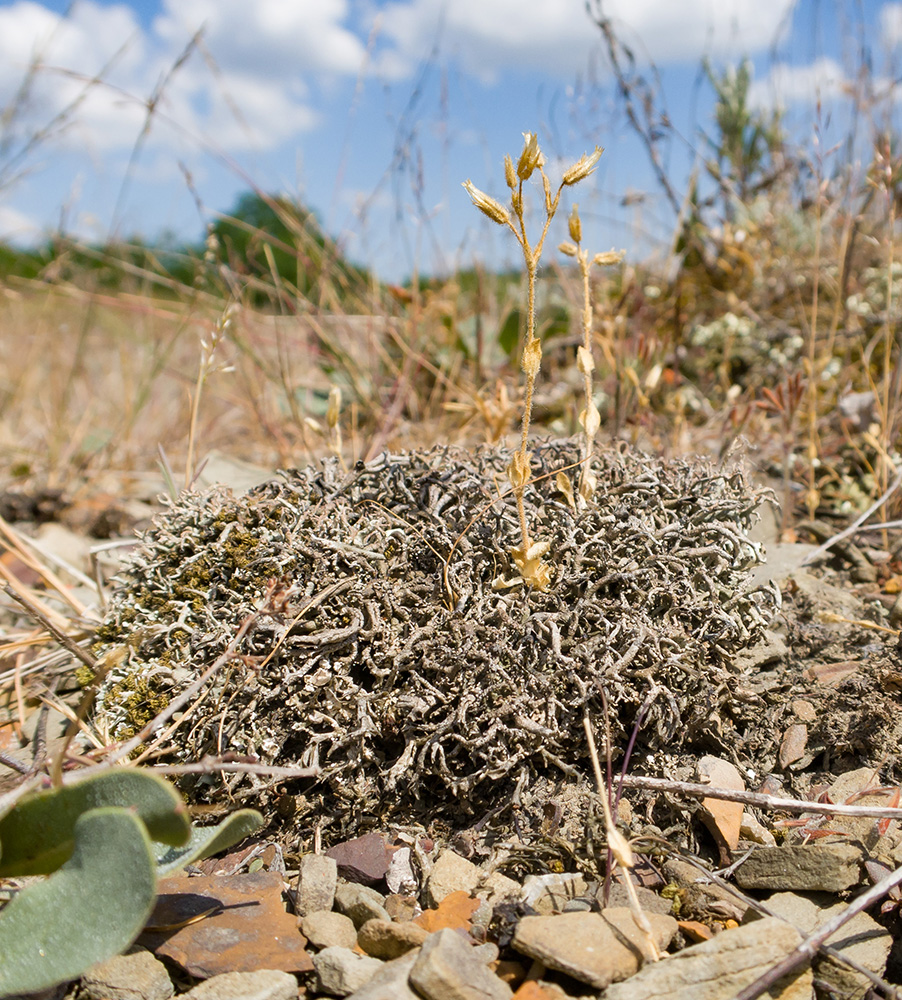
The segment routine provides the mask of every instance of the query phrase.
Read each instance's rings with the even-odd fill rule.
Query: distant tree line
[[[326,308],[365,296],[372,282],[367,270],[347,260],[339,246],[324,233],[313,212],[292,199],[249,190],[238,198],[232,210],[214,221],[203,241],[183,243],[164,237],[152,244],[139,238],[104,245],[80,243],[57,234],[35,249],[0,243],[0,280],[21,279],[71,282],[110,291],[135,290],[166,296],[182,296],[189,288],[238,297],[259,307],[294,308],[299,301]]]

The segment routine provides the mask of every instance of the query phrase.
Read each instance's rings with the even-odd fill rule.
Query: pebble
[[[421,949],[409,975],[409,984],[427,1000],[509,1000],[512,996],[511,987],[493,974],[460,933],[447,928],[431,935]]]
[[[422,997],[411,988],[408,982],[409,973],[416,961],[419,954],[419,948],[397,959],[384,963],[368,983],[353,994],[350,1000],[422,1000]]]
[[[519,894],[520,902],[532,907],[539,915],[549,915],[563,911],[569,902],[575,899],[585,897],[589,889],[588,881],[580,873],[561,873],[530,876],[525,879]]]
[[[482,873],[479,867],[450,849],[445,849],[440,852],[426,881],[426,898],[430,907],[437,907],[450,894],[457,891],[472,893],[479,884]]]
[[[337,865],[335,860],[327,855],[310,853],[303,856],[300,861],[298,885],[296,896],[296,911],[300,917],[312,912],[332,910],[337,884]]]
[[[298,1000],[298,983],[294,976],[278,970],[258,970],[251,972],[232,972],[220,974],[201,983],[182,995],[183,1000]]]
[[[383,963],[377,959],[357,953],[349,948],[333,946],[322,950],[312,958],[320,990],[334,996],[345,997],[365,986],[382,967]]]
[[[340,875],[348,881],[374,887],[383,881],[389,868],[394,852],[388,845],[384,836],[376,831],[335,845],[326,852],[327,856],[335,860]]]
[[[343,914],[332,911],[315,911],[306,915],[301,921],[301,930],[311,945],[318,949],[322,949],[335,946],[349,948],[353,948],[357,941],[357,930],[351,918]]]
[[[174,988],[164,965],[149,952],[142,949],[129,954],[118,956],[94,965],[81,979],[82,995],[91,1000],[166,1000],[174,994]]]
[[[384,907],[385,897],[375,889],[352,883],[343,882],[338,884],[335,894],[334,906],[338,912],[343,913],[351,919],[358,930],[363,924],[372,919],[391,920],[390,916]]]
[[[394,959],[424,944],[430,935],[426,929],[412,922],[401,923],[379,919],[373,919],[366,922],[360,929],[356,937],[356,944],[371,957],[387,960]]]

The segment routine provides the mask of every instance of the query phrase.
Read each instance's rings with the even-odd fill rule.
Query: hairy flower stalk
[[[521,546],[510,552],[521,576],[512,583],[523,582],[539,590],[546,590],[551,580],[551,569],[541,559],[549,550],[548,542],[534,542],[531,538],[524,503],[524,490],[530,479],[531,458],[528,447],[531,412],[536,384],[541,367],[542,349],[536,330],[535,296],[537,271],[547,233],[558,207],[563,188],[577,183],[592,173],[602,153],[601,147],[585,155],[565,172],[556,193],[552,194],[551,184],[543,169],[545,161],[535,133],[525,133],[523,149],[516,164],[510,156],[504,157],[505,180],[510,191],[510,211],[497,201],[478,189],[468,180],[463,185],[477,208],[499,225],[506,225],[513,233],[522,249],[527,277],[528,298],[527,311],[527,332],[521,363],[526,381],[519,448],[508,467],[508,476],[516,501],[521,533]],[[541,176],[544,200],[545,218],[541,233],[535,245],[531,244],[526,232],[523,198],[523,182],[529,180],[537,170]]]
[[[593,400],[592,385],[592,376],[595,366],[592,350],[592,316],[590,274],[591,265],[617,264],[623,257],[623,252],[613,252],[595,255],[590,263],[587,251],[581,247],[582,234],[578,206],[574,203],[569,220],[569,232],[572,242],[560,244],[559,250],[566,255],[576,258],[580,271],[583,293],[583,308],[581,317],[583,337],[583,342],[577,349],[577,369],[583,377],[585,405],[579,416],[579,420],[584,432],[579,490],[580,496],[587,501],[594,495],[597,483],[590,466],[595,436],[600,426],[600,414]]]

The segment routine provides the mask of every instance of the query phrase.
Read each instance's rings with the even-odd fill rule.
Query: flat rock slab
[[[859,912],[828,940],[827,944],[865,968],[879,975],[883,974],[892,944],[892,938],[889,932],[866,913]],[[768,909],[787,920],[806,936],[845,909],[845,904],[835,902],[833,897],[825,895],[808,896],[791,893],[776,893],[765,901]],[[871,981],[864,975],[830,957],[820,954],[814,958],[813,968],[817,978],[831,985],[839,995],[851,1000],[863,998],[871,986]],[[750,913],[749,922],[757,918]]]
[[[775,890],[840,892],[858,884],[861,879],[862,849],[856,845],[847,843],[825,843],[821,841],[802,846],[757,847],[735,871],[736,882],[742,888],[768,889]]]
[[[731,1000],[739,991],[753,982],[800,943],[802,937],[792,926],[777,918],[765,918],[745,926],[720,933],[712,939],[685,949],[656,963],[650,963],[629,980],[610,986],[605,994],[605,1000]],[[814,979],[809,968],[780,980],[767,995],[772,1000],[811,1000]]]
[[[157,904],[139,941],[158,955],[172,960],[193,976],[204,979],[228,972],[251,972],[259,970],[276,970],[289,973],[309,972],[313,969],[311,958],[305,950],[306,940],[298,929],[296,918],[287,913],[282,899],[283,881],[278,873],[258,872],[229,876],[177,877],[160,880]]]
[[[517,951],[591,986],[601,988],[634,975],[643,963],[651,958],[645,936],[636,924],[629,908],[606,908],[602,913],[576,912],[546,916],[524,917],[518,923],[512,943]],[[646,913],[656,945],[662,952],[667,946],[678,928],[676,920],[667,915]]]

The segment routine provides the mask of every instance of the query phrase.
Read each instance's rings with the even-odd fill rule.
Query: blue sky
[[[614,96],[599,33],[582,0],[141,0],[130,2],[12,0],[0,4],[0,238],[25,242],[59,226],[84,239],[169,233],[195,240],[217,212],[227,211],[248,184],[303,199],[354,257],[388,280],[470,265],[477,256],[494,265],[516,260],[516,248],[471,208],[461,180],[503,197],[502,155],[519,152],[522,131],[538,131],[553,175],[598,143],[606,148],[596,175],[578,191],[586,245],[594,250],[624,247],[637,257],[668,244],[674,220]],[[847,95],[864,57],[877,80],[891,80],[902,33],[902,3],[768,0],[588,0],[591,10],[603,10],[644,67],[653,61],[677,135],[668,165],[681,192],[699,148],[699,128],[710,128],[711,95],[698,79],[703,56],[721,68],[748,56],[754,62],[757,100],[784,105],[790,138],[802,146],[811,140],[820,99],[824,150],[847,134],[852,105]],[[146,136],[146,101],[160,93]],[[639,207],[621,204],[636,192],[646,196]],[[20,96],[30,67],[36,67],[24,100]]]

